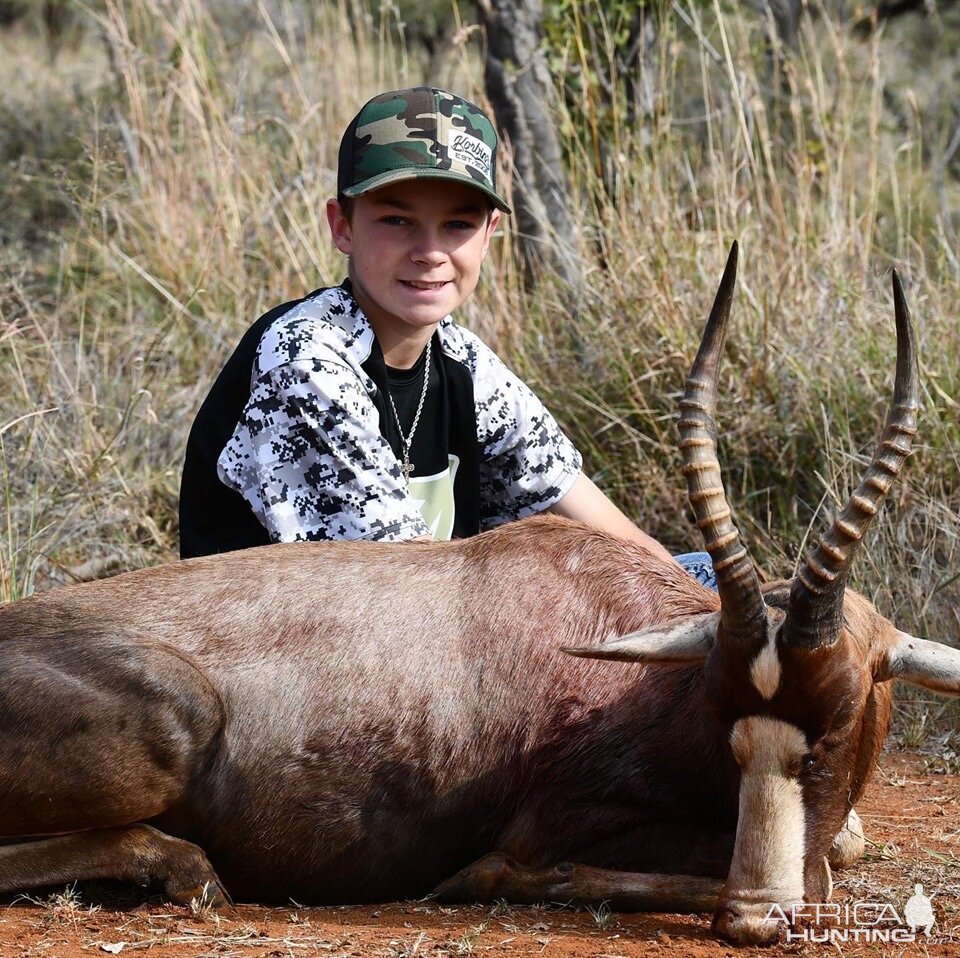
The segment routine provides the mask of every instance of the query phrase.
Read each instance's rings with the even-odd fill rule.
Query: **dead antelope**
[[[319,903],[366,902],[438,894],[449,899],[609,901],[616,909],[715,910],[714,929],[738,944],[769,941],[779,928],[764,920],[771,907],[829,896],[831,844],[868,780],[888,727],[892,677],[950,694],[960,693],[960,652],[904,634],[844,585],[856,548],[907,454],[918,403],[913,333],[899,282],[894,275],[898,352],[894,402],[878,451],[857,491],[794,581],[761,587],[726,506],[713,435],[717,370],[736,276],[734,247],[688,384],[679,425],[689,496],[719,576],[719,596],[637,547],[556,517],[533,518],[457,543],[278,545],[176,563],[36,596],[0,610],[0,857],[0,892],[106,876],[159,886],[174,903],[200,896]]]

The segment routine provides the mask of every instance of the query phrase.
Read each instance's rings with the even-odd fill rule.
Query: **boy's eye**
[[[473,230],[477,228],[475,224],[469,221],[463,220],[453,220],[448,223],[449,227],[456,230]]]
[[[405,225],[408,221],[405,217],[398,215],[388,215],[381,217],[381,222],[390,225]]]

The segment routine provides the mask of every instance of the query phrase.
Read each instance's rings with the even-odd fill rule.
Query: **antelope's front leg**
[[[449,902],[489,901],[501,898],[515,904],[531,904],[548,901],[598,905],[604,901],[617,911],[658,911],[682,913],[712,912],[715,907],[723,885],[721,880],[697,876],[650,874],[610,870],[567,862],[547,867],[531,867],[523,865],[503,853],[492,853],[478,860],[438,886],[432,893],[438,900]]]
[[[230,904],[230,898],[203,851],[192,843],[169,836],[146,824],[101,829],[8,845],[0,847],[0,894],[81,880],[110,878],[142,885],[157,884],[172,903],[186,905],[198,900],[219,908]]]

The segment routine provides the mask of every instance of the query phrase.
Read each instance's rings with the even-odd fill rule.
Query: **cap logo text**
[[[489,178],[492,165],[492,149],[480,139],[464,133],[458,133],[449,145],[450,159],[476,168]]]

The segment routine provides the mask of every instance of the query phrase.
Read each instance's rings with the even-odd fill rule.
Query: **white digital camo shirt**
[[[403,540],[431,533],[405,485],[396,455],[380,432],[375,385],[362,367],[374,345],[374,332],[346,287],[331,287],[301,301],[272,323],[261,338],[253,366],[249,400],[216,465],[220,481],[241,494],[274,542],[310,539],[358,539]],[[446,317],[437,329],[442,352],[468,370],[473,382],[480,461],[480,526],[488,528],[544,510],[563,497],[579,474],[582,463],[580,455],[536,396],[474,335]]]

